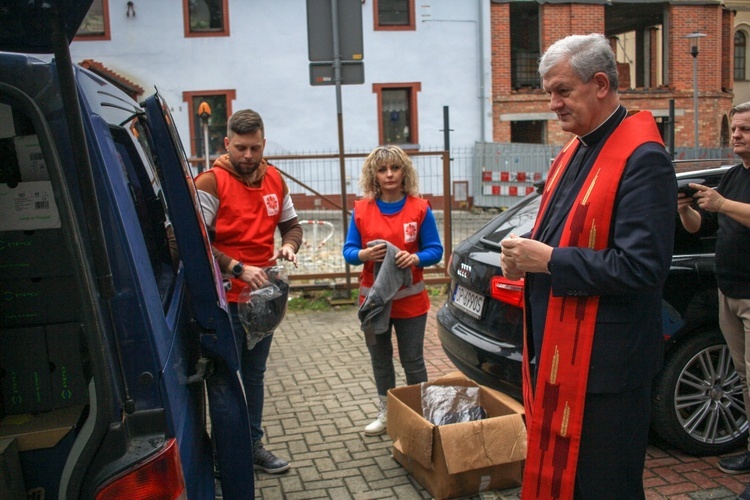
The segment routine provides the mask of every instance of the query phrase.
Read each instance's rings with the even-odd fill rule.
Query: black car
[[[664,290],[662,316],[666,344],[664,366],[654,382],[652,429],[666,441],[687,453],[695,455],[723,454],[736,448],[746,439],[748,423],[743,404],[742,389],[718,325],[718,303],[714,267],[715,236],[701,237],[688,233],[677,220],[674,253]],[[541,187],[498,216],[455,248],[448,267],[451,281],[449,298],[437,314],[439,336],[445,353],[462,372],[479,383],[521,398],[522,318],[523,280],[514,281],[503,278],[500,266],[500,242],[511,233],[520,235],[530,231],[536,217],[541,199]],[[714,188],[730,166],[677,173],[678,185],[685,185],[691,180]]]

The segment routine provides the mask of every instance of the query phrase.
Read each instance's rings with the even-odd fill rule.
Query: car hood
[[[56,25],[55,18],[60,18],[65,37],[70,43],[94,0],[5,0],[0,8],[0,51],[43,54],[44,53],[53,53],[53,39]]]

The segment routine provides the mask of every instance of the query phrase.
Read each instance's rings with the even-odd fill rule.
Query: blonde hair
[[[397,165],[403,169],[402,191],[407,195],[419,197],[418,178],[416,170],[407,154],[400,147],[393,145],[384,145],[376,148],[368,155],[363,164],[359,185],[363,192],[364,197],[375,199],[379,197],[380,193],[380,189],[377,183],[376,173],[379,167],[390,165]]]

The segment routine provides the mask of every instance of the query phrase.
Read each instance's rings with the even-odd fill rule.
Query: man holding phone
[[[730,112],[733,151],[743,161],[726,172],[716,190],[694,182],[687,185],[696,192],[691,196],[680,189],[677,199],[678,211],[682,224],[688,232],[695,233],[717,230],[715,256],[716,274],[719,291],[719,322],[739,377],[744,386],[743,392],[746,414],[750,417],[750,397],[748,393],[748,381],[750,377],[750,258],[750,156],[750,101],[734,107]],[[739,455],[727,457],[719,461],[718,469],[730,474],[750,473],[750,440],[747,451]],[[739,498],[750,500],[750,484]]]

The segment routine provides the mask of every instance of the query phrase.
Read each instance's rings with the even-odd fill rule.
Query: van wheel
[[[723,454],[735,450],[747,440],[748,423],[743,403],[742,388],[725,342],[719,330],[712,329],[697,332],[677,342],[666,354],[663,369],[655,378],[652,397],[652,429],[665,441],[689,454],[697,456]]]

